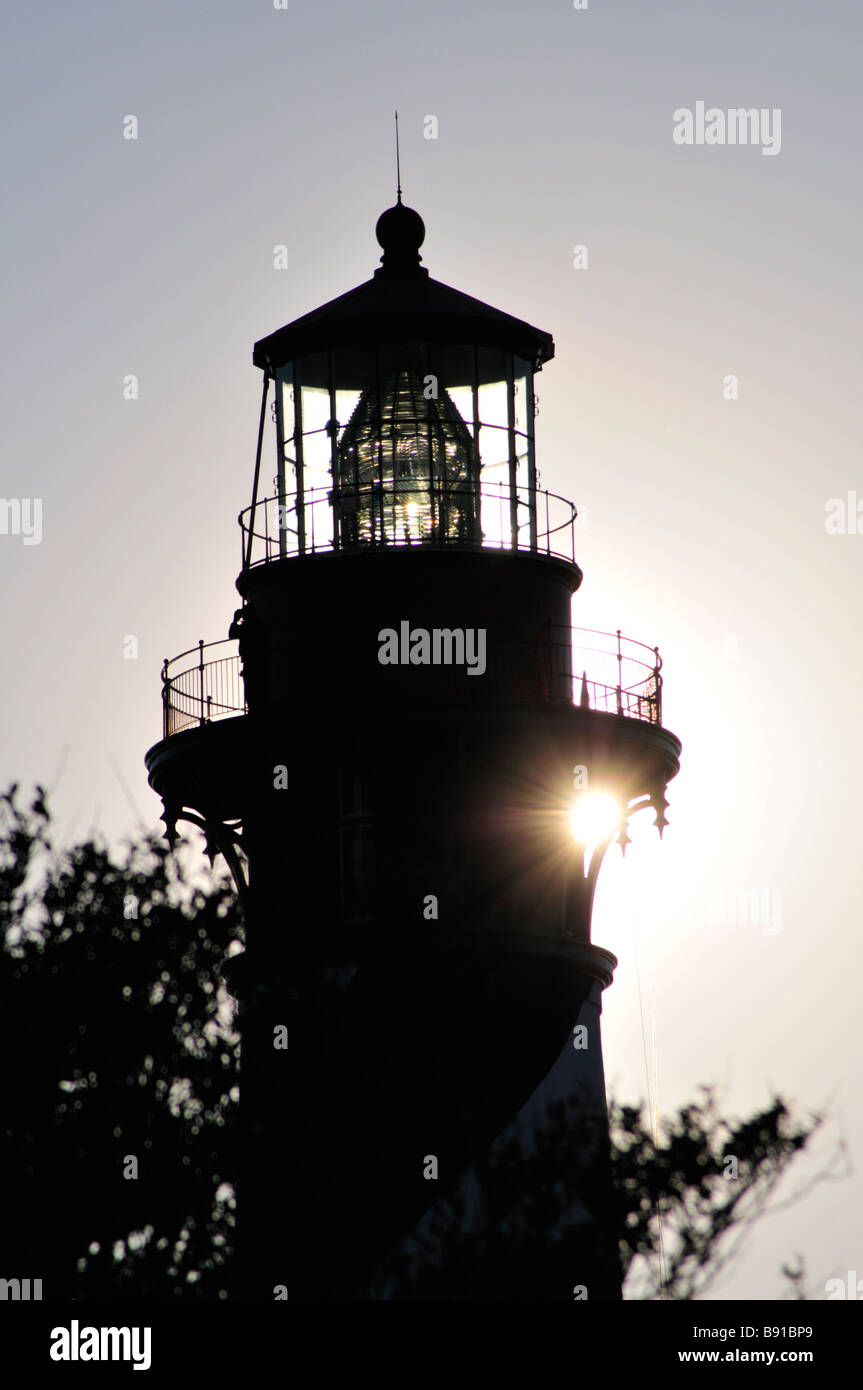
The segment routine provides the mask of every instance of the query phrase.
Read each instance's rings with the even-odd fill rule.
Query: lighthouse
[[[627,844],[630,816],[651,808],[661,835],[681,743],[662,723],[662,674],[658,649],[622,637],[573,628],[573,599],[581,586],[574,504],[541,488],[537,468],[537,378],[555,355],[550,334],[432,278],[423,262],[424,222],[400,195],[376,222],[381,262],[366,282],[257,341],[253,352],[263,387],[250,503],[240,516],[239,606],[221,639],[192,648],[163,666],[163,739],[147,752],[148,780],[163,802],[169,836],[183,821],[198,825],[234,874],[246,921],[246,951],[231,964],[242,1037],[236,1298],[367,1299],[377,1269],[508,1132],[531,1131],[548,1100],[577,1096],[585,1135],[576,1164],[581,1226],[570,1281],[592,1299],[620,1299],[620,1273],[606,1193],[610,1172],[600,1029],[601,998],[618,962],[590,937],[596,876],[610,843]],[[539,1255],[513,1296],[572,1298],[571,1287],[545,1287]],[[579,827],[579,810],[613,806],[613,819],[591,835]],[[479,1279],[458,1297],[489,1297]]]

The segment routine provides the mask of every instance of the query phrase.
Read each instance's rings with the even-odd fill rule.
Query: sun
[[[607,793],[591,792],[580,796],[573,806],[570,817],[570,826],[574,839],[585,848],[591,848],[604,839],[618,826],[621,814],[621,807],[614,797]]]

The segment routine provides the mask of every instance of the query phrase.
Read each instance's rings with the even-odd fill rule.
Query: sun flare
[[[607,793],[591,792],[579,797],[573,807],[570,818],[570,825],[573,836],[578,843],[586,847],[592,847],[609,835],[620,822],[621,809],[616,799]]]

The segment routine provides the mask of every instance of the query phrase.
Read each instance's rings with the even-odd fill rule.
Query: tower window
[[[344,921],[355,922],[370,920],[374,914],[374,881],[375,877],[373,831],[365,779],[352,768],[341,770],[339,778],[339,799],[338,846],[342,917]]]

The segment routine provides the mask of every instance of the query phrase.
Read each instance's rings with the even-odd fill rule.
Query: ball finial
[[[408,272],[420,266],[419,247],[424,243],[425,227],[421,216],[414,210],[404,205],[399,194],[397,203],[383,212],[378,219],[376,226],[376,237],[383,250],[382,267],[387,272]]]

